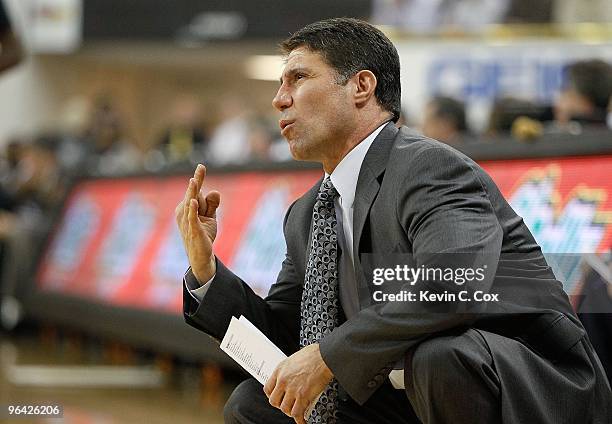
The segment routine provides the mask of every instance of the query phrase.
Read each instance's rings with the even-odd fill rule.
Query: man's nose
[[[280,111],[282,111],[287,108],[291,106],[292,102],[292,98],[286,89],[282,86],[281,86],[273,99],[272,103],[273,107]]]

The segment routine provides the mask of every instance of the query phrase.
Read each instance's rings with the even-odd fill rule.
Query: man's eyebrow
[[[299,73],[310,73],[310,70],[306,67],[298,66],[294,68],[292,68],[284,73],[289,77],[291,77]],[[281,86],[283,82],[283,77],[281,76],[279,81],[280,81]]]

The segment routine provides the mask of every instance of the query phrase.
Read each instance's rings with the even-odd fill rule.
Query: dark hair
[[[612,94],[612,66],[602,60],[596,59],[572,63],[565,68],[566,86],[571,87],[593,104],[594,107],[600,111],[606,111]]]
[[[434,106],[436,116],[447,120],[451,122],[457,131],[464,132],[467,130],[465,107],[464,103],[451,97],[439,96],[433,98],[430,103]]]
[[[536,121],[544,122],[552,119],[552,114],[550,106],[542,106],[530,101],[513,97],[505,96],[496,98],[491,109],[489,117],[488,127],[487,131],[491,134],[506,133],[510,133],[516,119],[520,117],[526,117]]]
[[[386,110],[393,114],[393,123],[399,119],[401,104],[400,66],[398,53],[389,39],[379,30],[366,22],[350,18],[333,18],[310,24],[296,32],[280,44],[280,48],[285,55],[300,47],[305,47],[314,52],[321,54],[325,61],[337,72],[340,77],[338,83],[345,84],[349,78],[362,70],[369,70],[377,77],[377,85],[375,91],[375,96],[379,104]]]

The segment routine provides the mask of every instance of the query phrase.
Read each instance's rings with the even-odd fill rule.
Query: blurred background
[[[306,0],[253,2],[245,0],[0,0],[0,404],[56,404],[64,407],[64,419],[23,419],[19,422],[113,423],[222,422],[222,405],[232,389],[246,375],[208,337],[188,327],[182,320],[182,276],[188,265],[174,220],[174,210],[197,163],[204,162],[210,169],[205,188],[222,191],[217,255],[264,296],[274,280],[285,252],[281,224],[286,207],[320,177],[320,170],[312,164],[292,162],[271,105],[283,64],[275,45],[290,33],[311,22],[328,17],[349,16],[365,19],[379,26],[397,46],[402,65],[402,123],[465,152],[486,169],[533,232],[575,306],[608,373],[612,376],[612,5],[609,0]]]

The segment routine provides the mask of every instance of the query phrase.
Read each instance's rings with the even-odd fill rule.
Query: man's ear
[[[371,71],[367,70],[363,70],[356,73],[353,77],[356,85],[356,89],[354,97],[355,98],[355,102],[358,107],[364,106],[374,95],[377,84],[377,80],[375,75]]]

